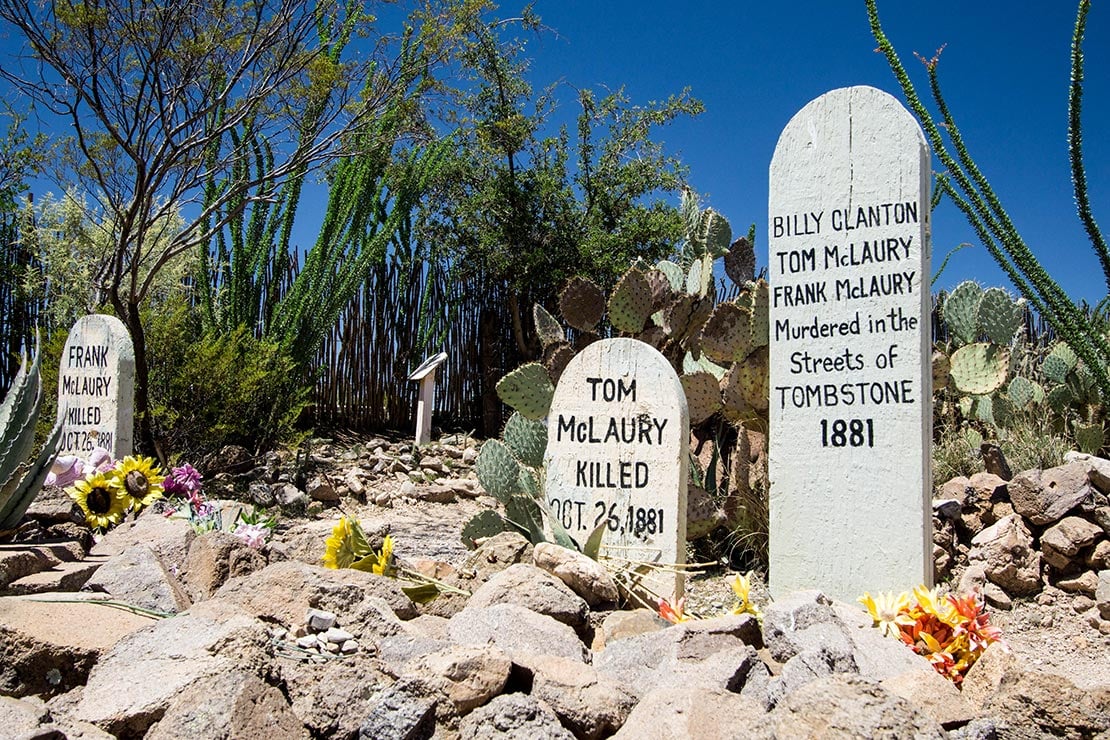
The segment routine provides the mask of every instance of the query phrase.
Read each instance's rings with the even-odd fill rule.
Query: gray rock
[[[1066,592],[1085,594],[1089,596],[1095,596],[1099,581],[1096,572],[1088,570],[1073,577],[1065,578],[1060,578],[1056,583],[1057,587]]]
[[[4,736],[21,740],[65,740],[65,734],[48,725],[52,718],[49,710],[40,703],[0,695],[0,728],[3,728]]]
[[[114,556],[135,545],[140,544],[148,546],[158,554],[167,568],[173,572],[182,570],[192,540],[196,535],[185,522],[156,515],[147,514],[135,520],[124,522],[110,530],[89,551],[90,555]]]
[[[771,681],[769,688],[768,705],[772,707],[801,687],[817,679],[837,674],[845,673],[858,674],[858,668],[849,648],[842,644],[807,648],[802,650],[786,661],[779,676]],[[814,626],[805,632],[812,632],[820,626]]]
[[[144,740],[175,740],[179,738],[239,738],[264,737],[268,740],[307,740],[309,736],[300,719],[292,710],[279,690],[268,685],[255,675],[242,671],[230,671],[199,679],[189,685],[175,697],[164,715],[145,736]]]
[[[277,502],[273,488],[270,484],[262,481],[255,481],[250,483],[248,490],[248,498],[251,503],[258,507],[267,508],[274,506]]]
[[[181,570],[184,584],[194,602],[211,597],[232,575],[245,575],[245,573],[232,573],[233,555],[238,552],[245,552],[250,550],[242,540],[225,531],[210,531],[199,535],[192,541],[184,564]],[[261,559],[255,562],[256,568],[265,567],[265,560]],[[254,569],[248,566],[246,570],[250,572]]]
[[[318,609],[309,609],[306,613],[305,618],[305,622],[309,628],[319,631],[327,631],[334,627],[337,621],[337,616],[334,612]]]
[[[616,585],[608,571],[603,565],[581,553],[550,543],[540,543],[535,546],[532,557],[536,566],[559,578],[592,607],[616,602],[619,596]]]
[[[493,644],[505,651],[514,661],[534,655],[556,655],[570,658],[584,662],[588,660],[588,651],[572,628],[549,617],[514,604],[497,604],[485,608],[467,607],[450,619],[448,626],[448,635],[451,642],[461,645],[480,645]]]
[[[1096,602],[1099,612],[1103,619],[1110,620],[1110,569],[1098,571],[1098,584],[1096,588],[1095,597]]]
[[[359,728],[359,740],[425,740],[432,737],[435,731],[436,707],[438,700],[434,695],[430,695],[419,682],[402,679],[376,696],[368,717]]]
[[[973,548],[969,554],[969,560],[983,562],[986,577],[1011,595],[1019,596],[1037,593],[1041,589],[1040,570],[1041,554],[1034,548],[1032,536],[1019,516],[1015,514],[1000,520],[974,537],[972,541]]]
[[[418,657],[407,665],[407,673],[418,678],[442,692],[454,706],[459,715],[465,714],[501,693],[509,679],[512,663],[503,651],[494,646],[462,646],[454,645],[437,652]]]
[[[606,616],[601,625],[596,629],[592,649],[596,651],[602,650],[607,645],[617,640],[636,635],[659,631],[667,627],[669,623],[662,619],[654,610],[641,608],[629,611],[615,611]]]
[[[134,545],[107,560],[85,583],[84,590],[104,592],[113,598],[143,608],[173,614],[189,608],[191,601],[180,582],[166,567],[159,556],[150,548],[144,545]]]
[[[939,724],[904,700],[883,688],[878,682],[852,675],[836,674],[811,681],[785,697],[767,718],[771,736],[783,740],[806,737],[899,738],[946,738],[947,734]]]
[[[474,592],[468,602],[468,607],[482,608],[498,604],[516,604],[576,628],[584,624],[589,610],[586,602],[559,579],[547,572],[530,564],[520,563],[511,566],[491,576],[489,580]]]
[[[635,699],[626,688],[602,675],[594,668],[575,660],[551,656],[538,656],[528,664],[533,676],[531,695],[549,705],[564,724],[576,737],[591,740],[609,736],[623,725],[636,703]]]
[[[811,590],[794,592],[772,602],[764,609],[764,619],[762,629],[764,642],[772,658],[779,662],[784,663],[806,647],[797,641],[798,635],[813,626],[820,624],[832,624],[834,629],[838,629],[837,620],[832,600],[820,592]]]
[[[460,740],[574,740],[574,735],[562,726],[554,712],[535,698],[527,694],[513,693],[496,697],[487,704],[477,709],[462,719],[459,729]]]
[[[1081,549],[1096,542],[1103,534],[1099,526],[1080,517],[1068,516],[1044,531],[1041,537],[1042,549],[1047,546],[1059,554],[1070,558],[1078,554]]]
[[[753,644],[759,643],[758,624],[750,615],[729,616],[678,624],[659,631],[630,636],[607,645],[606,649],[594,656],[594,665],[598,672],[624,687],[635,696],[641,697],[656,686],[694,685],[712,689],[740,691],[759,663]]]
[[[322,663],[305,663],[283,660],[278,663],[280,677],[293,710],[308,730],[316,737],[350,738],[357,736],[360,726],[371,714],[377,700],[376,694],[391,684],[394,679],[382,671],[380,664],[367,652],[360,651],[340,660],[327,660]]]
[[[1094,521],[1103,529],[1104,533],[1110,536],[1110,506],[1102,506],[1095,509],[1093,516],[1094,516]]]
[[[162,716],[184,688],[201,678],[251,666],[257,667],[260,672],[268,670],[268,637],[262,624],[243,615],[218,621],[189,613],[159,621],[144,629],[125,636],[93,667],[74,713],[76,719],[93,723],[116,735],[141,736]]]
[[[1088,478],[1089,467],[1083,462],[1076,461],[1042,471],[1037,469],[1020,472],[1009,482],[1008,489],[1011,501],[1016,512],[1036,525],[1049,525],[1059,520],[1070,510],[1081,503],[1090,493]]]
[[[614,740],[639,740],[646,737],[655,740],[685,740],[689,738],[704,738],[745,740],[760,736],[760,730],[766,721],[766,716],[758,702],[726,691],[712,691],[701,688],[676,686],[656,688],[646,694],[629,716],[621,730],[613,736]]]

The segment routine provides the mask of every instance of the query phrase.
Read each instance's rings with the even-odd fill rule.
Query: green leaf
[[[426,604],[432,601],[440,595],[441,591],[439,587],[432,583],[424,583],[416,585],[402,585],[402,590],[411,601],[418,604]]]
[[[599,555],[604,533],[607,530],[608,522],[603,520],[589,535],[583,548],[583,553],[595,561],[598,560]]]

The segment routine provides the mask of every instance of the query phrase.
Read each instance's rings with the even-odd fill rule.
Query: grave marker
[[[66,415],[59,454],[76,454],[86,457],[96,447],[105,447],[117,459],[132,453],[135,361],[133,345],[125,326],[118,318],[94,313],[78,319],[68,336],[60,362],[58,388],[58,409]]]
[[[642,342],[624,337],[593,342],[573,358],[566,368],[555,391],[548,419],[548,444],[545,455],[547,502],[552,513],[581,545],[599,524],[606,523],[601,551],[611,557],[670,564],[685,564],[686,500],[689,434],[689,420],[685,395],[674,369],[658,351]],[[664,573],[645,582],[649,588],[674,602],[684,594],[683,575]]]
[[[415,445],[421,445],[428,444],[431,439],[431,421],[434,408],[434,394],[436,370],[447,358],[446,352],[441,352],[428,358],[409,376],[408,380],[419,382],[419,390],[415,438]]]
[[[904,591],[920,583],[932,584],[931,500],[931,378],[929,152],[919,125],[894,97],[876,89],[862,86],[834,90],[809,103],[791,119],[781,135],[770,166],[769,230],[770,316],[770,587],[774,596],[805,588],[817,588],[840,600],[853,601],[865,591]]]

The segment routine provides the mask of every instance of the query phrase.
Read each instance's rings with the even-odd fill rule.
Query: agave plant
[[[42,401],[42,384],[39,369],[39,354],[36,347],[35,356],[28,370],[25,357],[19,371],[0,408],[0,532],[15,528],[40,490],[49,471],[61,436],[63,413],[59,415],[42,451],[34,460],[28,461],[33,450],[35,428]]]

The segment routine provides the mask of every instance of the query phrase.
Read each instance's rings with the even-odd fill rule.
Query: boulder
[[[1098,579],[1098,583],[1096,587],[1095,599],[1098,610],[1103,619],[1110,620],[1110,569],[1099,571],[1097,575]]]
[[[436,652],[417,657],[407,665],[406,672],[437,688],[451,701],[459,715],[463,715],[500,694],[509,679],[512,663],[504,651],[492,646],[464,646],[454,645]]]
[[[64,693],[87,682],[89,673],[100,657],[124,637],[153,623],[152,618],[97,604],[90,596],[89,603],[73,603],[74,594],[39,595],[35,600],[19,597],[0,597],[0,653],[5,657],[0,666],[0,693],[15,697]],[[64,598],[67,602],[51,602],[50,598]]]
[[[191,543],[182,572],[184,584],[195,602],[211,597],[230,577],[246,574],[265,567],[265,559],[256,551],[248,547],[242,540],[227,532],[217,530],[200,534]],[[232,572],[233,559],[238,565],[237,572]],[[246,558],[235,558],[234,555],[246,555]]]
[[[314,737],[349,738],[356,736],[362,723],[371,714],[377,700],[377,694],[393,682],[393,678],[382,671],[381,665],[368,653],[361,651],[345,658],[328,660],[322,663],[304,663],[285,660],[278,662],[278,674],[283,684],[293,711]],[[264,733],[256,737],[267,737]]]
[[[879,737],[946,738],[947,734],[937,722],[876,682],[859,676],[836,674],[811,681],[785,697],[766,718],[771,737],[783,740],[808,737],[841,737],[866,738]]]
[[[655,611],[644,608],[640,608],[629,611],[615,611],[607,615],[600,626],[596,629],[592,649],[596,651],[604,650],[605,646],[617,640],[641,634],[658,631],[667,627],[669,623],[662,619]]]
[[[535,655],[557,655],[584,662],[588,660],[588,651],[572,628],[548,616],[537,613],[516,604],[496,604],[485,608],[468,606],[450,619],[447,630],[450,641],[459,645],[495,645],[508,653],[514,661],[523,660]]]
[[[403,679],[373,695],[368,716],[359,728],[358,740],[426,740],[432,737],[436,728],[436,707],[442,699],[434,692],[430,692],[422,682],[415,680]]]
[[[516,604],[576,628],[583,626],[589,610],[586,602],[559,579],[547,572],[529,564],[519,563],[493,574],[488,581],[474,592],[468,602],[468,607],[484,608],[496,604]]]
[[[641,697],[654,687],[684,685],[740,692],[753,674],[764,668],[753,646],[760,643],[758,624],[750,615],[730,615],[724,617],[683,623],[658,631],[627,637],[607,645],[606,649],[594,656],[594,667],[604,676],[624,687],[636,697]]]
[[[1036,525],[1050,525],[1061,519],[1066,513],[1081,503],[1090,493],[1088,478],[1088,466],[1083,462],[1077,461],[1045,470],[1033,469],[1019,473],[1008,484],[1009,495],[1015,511]]]
[[[239,605],[255,616],[289,626],[299,624],[309,607],[330,610],[342,616],[344,626],[367,629],[362,620],[376,626],[380,621],[382,600],[391,614],[401,619],[410,619],[418,615],[415,606],[402,591],[400,582],[395,579],[351,569],[329,569],[296,561],[285,561],[272,564],[248,576],[230,578],[216,593],[217,598]],[[389,633],[400,631],[398,626]]]
[[[0,725],[3,729],[5,737],[32,740],[65,740],[65,734],[48,725],[52,718],[50,712],[43,704],[6,696],[0,696]]]
[[[614,740],[638,740],[643,737],[659,740],[685,740],[689,738],[703,738],[707,740],[745,739],[758,737],[768,718],[757,701],[733,693],[681,686],[655,688],[646,694],[631,712],[620,731],[613,736]]]
[[[83,590],[107,593],[111,598],[142,608],[173,614],[183,611],[191,605],[191,601],[180,582],[166,566],[158,554],[147,545],[133,545],[119,554],[107,559],[85,584]]]
[[[157,514],[148,510],[136,520],[123,522],[107,532],[89,551],[90,555],[114,557],[134,545],[142,544],[149,547],[157,553],[166,567],[172,572],[177,573],[183,569],[186,557],[192,540],[196,535],[186,522],[180,519],[171,519]]]
[[[1080,517],[1069,515],[1045,530],[1041,537],[1042,557],[1057,570],[1065,570],[1072,566],[1074,557],[1079,554],[1080,550],[1097,541],[1103,534],[1099,526]]]
[[[1057,587],[1066,592],[1082,594],[1089,596],[1094,596],[1099,583],[1096,571],[1087,570],[1075,576],[1066,578],[1060,578],[1056,583]]]
[[[1029,595],[1037,592],[1041,589],[1040,571],[1041,555],[1034,547],[1032,536],[1019,515],[1015,514],[1002,519],[975,536],[972,541],[973,548],[969,554],[970,561],[982,561],[986,577],[1011,595]]]
[[[595,607],[615,603],[619,596],[617,587],[607,569],[598,562],[581,553],[550,543],[538,543],[533,550],[533,561],[536,566],[559,578],[591,607]]]
[[[268,685],[255,675],[241,671],[231,671],[199,679],[184,688],[172,702],[162,717],[145,736],[145,740],[175,740],[179,738],[266,738],[270,740],[308,740],[310,735],[278,689]]]
[[[268,639],[265,629],[260,623],[244,615],[218,620],[187,613],[170,619],[164,619],[120,639],[101,659],[89,674],[88,680],[74,711],[75,718],[95,724],[113,734],[131,737],[142,735],[162,717],[181,691],[198,679],[236,670],[249,670],[259,676],[269,670]]]
[[[474,710],[460,721],[459,734],[460,740],[574,740],[574,735],[561,725],[558,718],[550,708],[532,696],[518,693],[499,695],[485,705]]]
[[[528,665],[532,675],[531,695],[550,706],[565,726],[578,738],[593,740],[609,736],[623,725],[636,703],[635,699],[625,687],[607,678],[592,667],[575,660],[553,656],[539,656]]]

